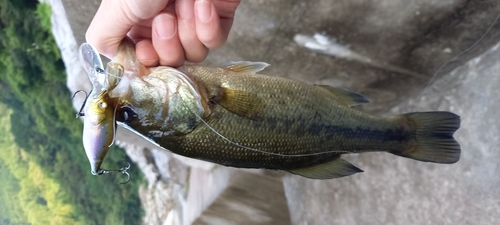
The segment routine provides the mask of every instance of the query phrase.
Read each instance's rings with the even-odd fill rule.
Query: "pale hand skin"
[[[233,22],[235,11],[241,0],[103,0],[86,33],[86,41],[92,45],[102,54],[109,58],[113,58],[116,54],[117,48],[124,37],[128,35],[136,44],[136,53],[139,60],[144,66],[155,66],[159,65],[172,66],[181,66],[185,61],[200,62],[206,58],[208,51],[222,46],[226,41]]]

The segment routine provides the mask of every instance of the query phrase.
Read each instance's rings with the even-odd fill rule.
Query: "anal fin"
[[[339,157],[339,158],[329,162],[309,167],[292,170],[288,170],[288,172],[308,178],[313,179],[327,179],[338,178],[351,175],[360,172],[364,172],[355,166]]]
[[[316,86],[325,90],[331,93],[339,102],[344,104],[348,106],[353,106],[369,102],[369,100],[364,96],[354,92],[340,88],[333,87],[325,85],[316,85]]]

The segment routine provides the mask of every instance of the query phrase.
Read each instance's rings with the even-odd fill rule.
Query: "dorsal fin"
[[[329,92],[335,96],[339,102],[344,104],[348,106],[353,106],[369,102],[369,100],[364,96],[351,91],[346,90],[341,88],[337,88],[325,85],[316,85],[316,86],[325,90]]]
[[[242,61],[239,61],[235,62],[231,62],[225,67],[235,72],[246,72],[257,73],[263,70],[267,67],[269,66],[269,64],[264,62],[258,62]]]
[[[263,102],[260,98],[258,98],[256,94],[240,90],[237,90],[229,88],[222,87],[222,98],[217,103],[227,110],[238,115],[248,118],[251,118],[262,111],[264,107]]]
[[[342,177],[351,175],[355,173],[364,172],[355,166],[339,157],[339,158],[325,163],[304,168],[296,169],[292,170],[288,170],[288,172],[305,177],[313,179],[329,179]]]

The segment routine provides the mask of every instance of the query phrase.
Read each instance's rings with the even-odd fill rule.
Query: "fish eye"
[[[138,116],[134,111],[132,108],[126,106],[121,108],[120,108],[118,112],[117,113],[117,121],[122,122],[131,122],[137,118]]]

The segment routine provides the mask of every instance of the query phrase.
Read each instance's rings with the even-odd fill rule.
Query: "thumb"
[[[125,13],[123,5],[116,1],[103,0],[86,33],[86,38],[87,42],[96,48],[99,53],[104,55],[109,58],[113,58],[116,53],[118,46],[121,41],[132,27],[135,23]]]
[[[86,41],[93,46],[103,55],[111,59],[115,56],[118,47],[120,43],[130,30],[134,26],[140,22],[154,16],[167,6],[168,0],[103,0],[86,33]]]

